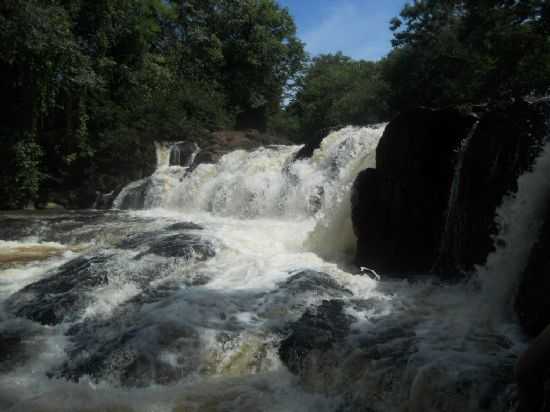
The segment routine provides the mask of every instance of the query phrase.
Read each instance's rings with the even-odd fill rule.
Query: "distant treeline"
[[[203,134],[213,130],[253,128],[277,133],[301,142],[329,127],[346,124],[363,124],[385,121],[401,110],[418,105],[438,106],[464,104],[548,92],[550,84],[550,6],[546,0],[427,0],[410,2],[390,24],[394,33],[393,50],[379,62],[355,61],[341,54],[307,57],[289,12],[272,0],[3,0],[0,5],[0,88],[5,105],[0,112],[0,208],[20,208],[32,201],[46,202],[53,192],[63,193],[67,205],[88,206],[96,190],[112,190],[122,179],[139,178],[148,171],[142,169],[151,155],[151,140],[199,140]]]

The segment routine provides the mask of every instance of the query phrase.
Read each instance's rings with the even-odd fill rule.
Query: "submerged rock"
[[[201,230],[204,228],[203,227],[197,224],[190,222],[178,222],[167,227],[166,230],[169,231],[173,231],[192,230]]]
[[[342,301],[336,300],[325,300],[320,306],[307,310],[299,320],[290,325],[290,333],[288,337],[282,341],[279,350],[279,355],[282,361],[293,374],[301,374],[304,369],[304,363],[310,353],[314,351],[321,352],[325,352],[331,349],[340,342],[344,340],[349,333],[352,318],[344,313],[344,305]]]
[[[136,256],[137,260],[148,254],[153,254],[164,257],[179,257],[187,259],[193,259],[201,261],[205,260],[215,255],[215,251],[211,243],[204,240],[198,236],[187,234],[179,234],[161,238],[151,243],[147,250]]]
[[[287,295],[295,295],[303,293],[314,293],[319,296],[334,297],[351,296],[352,292],[338,284],[329,274],[307,269],[298,272],[292,275],[279,286],[280,289],[284,290]]]
[[[162,321],[155,319],[138,309],[139,317],[122,315],[106,321],[88,322],[69,331],[72,344],[67,354],[69,359],[58,369],[51,372],[51,376],[77,381],[85,375],[96,381],[105,380],[128,387],[145,387],[154,384],[168,384],[179,380],[198,369],[200,362],[200,341],[198,332],[189,326],[168,320]]]
[[[8,310],[16,316],[27,318],[45,325],[55,325],[64,321],[73,319],[84,310],[90,299],[87,293],[94,288],[108,283],[108,272],[104,265],[110,257],[109,255],[99,255],[91,257],[80,257],[63,265],[51,275],[27,286],[10,297],[6,303]]]

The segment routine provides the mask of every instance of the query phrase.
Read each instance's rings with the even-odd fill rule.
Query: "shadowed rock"
[[[532,166],[548,136],[547,120],[550,115],[550,102],[545,100],[531,102],[519,101],[485,108],[481,113],[466,112],[456,109],[434,110],[419,108],[401,114],[389,123],[377,149],[376,169],[367,169],[359,174],[354,184],[352,195],[352,221],[357,240],[356,263],[386,274],[404,276],[435,271],[440,277],[450,279],[473,270],[477,264],[483,264],[489,253],[494,250],[493,237],[498,229],[494,220],[495,212],[506,194],[517,190],[517,179]]]

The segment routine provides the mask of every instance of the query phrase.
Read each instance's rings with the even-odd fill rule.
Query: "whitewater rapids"
[[[0,231],[0,257],[25,247],[48,250],[37,258],[14,262],[0,271],[0,344],[8,355],[0,355],[0,410],[11,411],[357,411],[404,412],[509,410],[513,363],[525,346],[506,305],[513,279],[496,295],[490,285],[490,272],[507,266],[508,250],[498,249],[473,282],[444,286],[429,278],[414,283],[398,280],[376,281],[350,265],[355,243],[350,218],[350,189],[359,170],[375,166],[375,150],[385,125],[367,128],[345,128],[329,136],[310,159],[292,161],[298,147],[281,146],[229,153],[216,164],[203,164],[189,174],[187,168],[167,165],[168,156],[160,145],[158,170],[142,186],[145,210],[71,213],[5,213],[0,216],[0,225],[13,230]],[[313,313],[326,300],[342,301],[344,315],[350,319],[350,334],[328,353],[310,352],[301,376],[292,375],[279,357],[279,345],[306,312]],[[508,199],[498,212],[502,221],[510,214],[532,227],[539,222],[539,198],[530,196],[540,189],[550,164],[550,150],[545,151],[533,171],[520,179],[518,195]],[[157,245],[183,238],[192,243],[190,255],[170,255]],[[76,281],[63,270],[76,261],[83,280]],[[58,310],[52,293],[67,303],[68,310]],[[114,203],[120,205],[136,185],[122,192]],[[518,211],[514,201],[533,202],[533,206]],[[43,290],[59,276],[59,290]],[[482,316],[471,308],[484,308]]]

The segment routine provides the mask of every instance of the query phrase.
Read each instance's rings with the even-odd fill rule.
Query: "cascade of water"
[[[101,247],[59,268],[70,256],[53,256],[46,266],[14,267],[0,274],[0,311],[10,306],[11,313],[0,312],[0,329],[21,337],[22,349],[31,358],[0,374],[0,408],[15,411],[38,410],[129,410],[133,411],[218,410],[304,411],[364,410],[366,404],[372,411],[502,411],[495,401],[490,408],[477,407],[482,396],[500,391],[510,375],[514,352],[506,338],[478,326],[465,334],[480,314],[468,311],[478,292],[461,284],[440,286],[429,282],[376,282],[366,276],[355,276],[320,258],[349,253],[354,243],[350,222],[349,190],[359,170],[375,165],[375,150],[385,126],[365,128],[345,128],[328,136],[310,159],[292,161],[298,147],[283,146],[228,153],[215,164],[202,164],[186,176],[186,168],[169,165],[169,146],[157,145],[158,168],[153,176],[125,187],[117,204],[143,189],[143,208],[160,206],[164,209],[114,214],[102,222],[86,217],[72,224],[62,240],[82,236],[86,226],[91,240],[109,234]],[[483,298],[496,308],[506,299],[536,233],[536,222],[550,188],[550,145],[546,147],[532,171],[520,177],[518,194],[508,197],[497,213],[503,228],[499,238],[506,243],[491,256],[482,271]],[[296,361],[306,368],[300,378],[310,391],[304,391],[282,364],[277,348],[289,328],[313,350]],[[350,334],[324,354],[332,329],[350,318]],[[47,319],[61,322],[44,328],[28,319]],[[324,301],[338,301],[324,312],[317,311]],[[50,226],[60,230],[57,218]],[[191,257],[180,256],[187,248]]]
[[[154,141],[155,146],[157,163],[157,170],[169,166],[170,162],[170,155],[172,143],[166,142],[160,142]]]
[[[455,161],[455,165],[452,183],[447,206],[446,217],[443,234],[441,240],[438,259],[435,264],[435,267],[439,267],[441,263],[440,260],[444,251],[448,249],[452,241],[452,237],[451,225],[455,222],[457,215],[457,201],[461,186],[461,174],[463,167],[466,152],[469,146],[471,140],[477,131],[480,122],[478,119],[472,126],[467,136],[462,141],[457,151],[457,156]]]
[[[196,143],[192,142],[185,142],[175,142],[170,145],[169,162],[169,166],[174,166],[189,167],[193,162],[200,149]]]
[[[360,169],[374,166],[374,152],[385,126],[381,126],[358,128],[349,127],[333,133],[326,138],[310,159],[305,159],[292,162],[292,158],[299,146],[283,146],[258,149],[252,152],[234,151],[222,157],[217,164],[201,164],[190,174],[184,177],[165,169],[157,171],[154,183],[157,201],[148,204],[181,211],[206,211],[222,216],[249,217],[285,217],[291,219],[299,219],[315,216],[328,220],[327,214],[339,207],[350,217],[345,202],[353,180]]]
[[[324,191],[326,200],[320,213],[315,227],[306,241],[306,247],[323,257],[327,259],[348,260],[355,254],[356,240],[353,230],[351,218],[351,188],[356,177],[361,170],[376,167],[376,147],[387,125],[383,124],[359,130],[358,136],[350,141],[346,139],[338,143],[329,140],[322,143],[320,151],[330,151],[332,146],[338,150],[342,150],[345,155],[336,156],[338,165],[338,173],[335,181],[329,181]],[[331,138],[337,141],[342,138],[341,132],[337,132]]]
[[[517,193],[506,196],[496,213],[496,220],[500,229],[495,239],[496,251],[489,255],[484,266],[478,268],[483,290],[482,297],[485,309],[484,316],[486,320],[498,322],[504,316],[509,315],[512,307],[510,303],[514,289],[517,285],[518,279],[526,265],[529,254],[536,240],[543,221],[542,221],[550,196],[550,143],[546,143],[532,170],[519,177]]]

